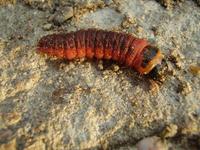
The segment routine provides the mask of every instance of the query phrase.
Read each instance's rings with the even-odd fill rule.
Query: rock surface
[[[169,148],[184,150],[190,148],[199,149],[200,127],[200,77],[191,72],[191,65],[198,68],[200,63],[200,8],[192,1],[186,0],[171,10],[167,10],[154,0],[145,1],[141,0],[111,0],[82,0],[54,1],[50,0],[38,1],[27,0],[13,4],[0,6],[0,130],[0,144],[2,149],[6,147],[14,149],[125,149],[136,149],[136,143],[146,137],[157,136],[170,124],[175,124],[177,128],[167,128],[166,138]],[[167,76],[167,80],[159,87],[159,91],[155,94],[150,93],[148,79],[140,76],[134,71],[109,62],[81,60],[68,62],[39,55],[35,51],[38,40],[45,35],[56,32],[74,31],[78,29],[92,27],[131,33],[137,37],[146,38],[160,47],[167,58],[167,62],[173,74]],[[67,16],[56,25],[52,19],[60,11]],[[69,12],[60,10],[65,7]]]

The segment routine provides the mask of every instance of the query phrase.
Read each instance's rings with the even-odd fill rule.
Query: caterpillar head
[[[148,45],[148,46],[144,48],[143,53],[143,59],[140,67],[139,68],[139,72],[143,74],[148,74],[148,76],[154,79],[162,82],[163,79],[164,81],[164,77],[166,74],[167,69],[166,68],[166,61],[164,60],[164,56],[158,48],[154,46],[150,45]]]

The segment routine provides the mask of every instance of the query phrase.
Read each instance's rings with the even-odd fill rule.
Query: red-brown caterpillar
[[[111,31],[100,30],[94,29],[89,29],[85,30],[81,30],[74,32],[48,35],[41,38],[38,44],[38,51],[44,53],[48,54],[50,56],[55,56],[59,58],[62,58],[70,60],[77,58],[81,58],[85,57],[89,58],[106,59],[111,59],[116,61],[121,64],[125,64],[130,67],[133,68],[142,74],[146,74],[150,72],[157,64],[160,64],[163,57],[159,49],[149,44],[146,39],[140,39],[132,36],[132,35],[124,33],[120,33]]]

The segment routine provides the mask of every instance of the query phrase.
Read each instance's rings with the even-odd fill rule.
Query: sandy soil
[[[60,1],[46,0],[42,1],[36,0],[22,0],[1,2],[0,11],[0,149],[16,149],[20,150],[47,149],[116,149],[120,150],[135,149],[145,150],[152,146],[158,150],[170,149],[175,150],[200,149],[200,30],[200,14],[199,1],[162,1],[161,4],[153,0],[72,0]],[[162,85],[158,85],[154,82],[128,68],[110,62],[98,61],[78,60],[69,62],[37,54],[35,50],[38,41],[42,36],[52,33],[72,31],[89,27],[126,32],[141,38],[146,38],[161,49],[167,59],[169,73]],[[163,7],[162,4],[168,8]]]

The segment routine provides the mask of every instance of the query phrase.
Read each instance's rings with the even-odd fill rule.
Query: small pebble
[[[192,88],[189,82],[182,80],[180,80],[180,84],[178,86],[178,93],[180,93],[186,96],[186,94],[187,96],[190,92],[191,94]]]
[[[190,67],[190,71],[193,75],[200,76],[200,66],[195,65],[191,65]]]
[[[53,28],[52,24],[48,23],[44,25],[43,26],[43,30],[48,31],[52,29]]]
[[[63,9],[63,13],[64,19],[65,21],[72,17],[73,17],[73,8],[71,7],[65,7],[65,9]]]
[[[183,61],[185,58],[185,56],[180,52],[179,48],[177,48],[171,51],[170,59],[175,65],[178,69],[183,69],[184,65]]]
[[[160,138],[156,136],[152,136],[154,137],[149,137],[145,138],[140,141],[139,142],[137,145],[138,150],[166,150],[168,149],[166,144],[162,142]]]
[[[113,70],[116,72],[120,69],[118,65],[113,65]]]
[[[104,69],[103,62],[100,60],[98,64],[98,68],[101,70],[103,70]]]
[[[167,138],[174,137],[177,133],[178,128],[177,125],[173,124],[168,124],[170,125],[166,126],[166,128],[162,131],[161,136],[163,138]]]
[[[55,25],[60,25],[72,17],[73,17],[73,8],[71,7],[66,7],[60,11],[56,12],[56,14],[54,14],[51,18],[50,16],[50,20],[52,20],[53,21]]]
[[[136,23],[136,22],[135,18],[128,14],[126,14],[121,24],[122,27],[124,28],[128,28],[132,25]]]

